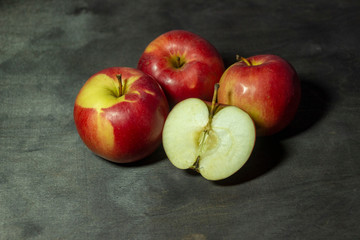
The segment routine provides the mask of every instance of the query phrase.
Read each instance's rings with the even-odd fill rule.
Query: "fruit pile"
[[[137,68],[117,67],[105,69],[91,76],[78,93],[74,108],[74,118],[77,130],[82,140],[92,152],[110,161],[121,163],[135,162],[148,156],[162,144],[168,158],[175,167],[182,169],[193,169],[209,180],[218,180],[226,178],[238,171],[250,157],[257,136],[265,136],[277,133],[285,128],[292,120],[298,108],[301,92],[299,79],[293,67],[283,58],[273,55],[260,55],[247,58],[237,57],[237,62],[225,69],[222,58],[215,47],[206,40],[196,34],[182,30],[173,30],[159,36],[148,45],[139,60]]]

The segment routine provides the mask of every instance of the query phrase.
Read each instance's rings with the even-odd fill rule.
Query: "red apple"
[[[151,77],[136,69],[121,67],[115,67],[103,70],[93,75],[84,85],[81,89],[76,99],[74,109],[74,118],[77,129],[80,136],[88,148],[96,154],[110,161],[121,163],[133,162],[141,159],[149,155],[158,147],[161,142],[162,128],[169,111],[169,107],[165,96],[159,84]]]
[[[300,100],[301,91],[299,78],[294,68],[285,60],[279,56],[271,55],[260,55],[247,58],[242,58],[237,62],[232,65],[225,71],[220,80],[220,86],[218,94],[218,103],[234,105],[246,111],[252,118],[257,126],[257,135],[272,135],[284,129],[292,120],[297,110]]]
[[[214,46],[200,36],[190,32],[182,30],[174,30],[161,35],[154,40],[147,46],[138,63],[138,69],[154,77],[161,85],[168,99],[170,105],[172,106],[181,101],[190,97],[199,98],[203,100],[211,101],[212,97],[214,84],[218,82],[224,70],[224,64],[222,58]]]

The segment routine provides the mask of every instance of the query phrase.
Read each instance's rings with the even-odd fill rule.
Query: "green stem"
[[[209,118],[208,127],[212,126],[211,125],[215,110],[215,106],[217,102],[217,98],[219,86],[219,83],[216,83],[214,87],[214,91],[212,100],[212,104],[210,110]]]
[[[212,102],[209,115],[209,119],[202,133],[200,142],[199,143],[199,148],[198,155],[194,164],[192,167],[195,171],[200,171],[198,170],[199,166],[199,163],[201,159],[201,156],[203,152],[204,147],[211,130],[211,126],[213,117],[215,113],[216,106],[217,100],[218,91],[219,87],[219,83],[216,83],[214,87],[214,93],[213,95]]]
[[[241,61],[245,62],[247,66],[252,66],[251,62],[245,58],[238,55],[236,55],[236,59],[237,61]]]

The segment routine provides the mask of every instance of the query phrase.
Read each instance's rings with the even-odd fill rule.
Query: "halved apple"
[[[255,126],[252,120],[248,114],[239,108],[234,106],[220,105],[216,103],[218,84],[216,84],[213,101],[211,103],[195,98],[190,98],[180,102],[172,109],[165,122],[163,132],[163,146],[168,158],[175,167],[182,169],[193,169],[197,171],[205,178],[209,180],[220,180],[229,177],[240,169],[245,163],[251,155],[255,142],[256,137]]]

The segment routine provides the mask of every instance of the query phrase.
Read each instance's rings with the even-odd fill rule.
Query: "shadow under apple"
[[[302,94],[300,104],[297,113],[289,126],[277,134],[265,137],[257,137],[253,153],[247,162],[238,172],[226,179],[214,182],[215,184],[222,185],[234,185],[246,182],[265,174],[286,160],[287,152],[286,147],[282,142],[283,140],[294,137],[304,132],[309,130],[325,116],[330,109],[333,99],[326,91],[325,89],[308,78],[300,76],[301,82]]]
[[[332,98],[327,93],[321,86],[304,77],[305,78],[301,78],[302,90],[302,96],[298,111],[294,119],[288,127],[279,133],[272,136],[262,137],[257,137],[253,152],[246,164],[237,172],[228,178],[220,181],[215,181],[214,184],[218,185],[227,186],[240,184],[252,180],[265,174],[277,167],[286,160],[287,154],[286,146],[282,142],[282,140],[288,139],[308,130],[325,116],[329,109],[332,102]],[[154,164],[162,160],[167,158],[162,145],[161,145],[149,156],[137,162],[123,164],[110,162],[108,163],[123,167],[139,167]],[[193,170],[187,169],[184,173],[196,177],[200,177],[200,174]]]
[[[292,121],[289,126],[279,133],[275,135],[281,140],[293,137],[310,129],[324,117],[328,113],[333,102],[334,101],[333,96],[330,96],[326,89],[320,85],[315,83],[316,81],[310,79],[304,76],[300,76],[301,84],[301,98],[297,113]]]
[[[155,151],[148,156],[135,162],[125,163],[118,163],[109,161],[101,157],[99,157],[110,164],[115,165],[121,167],[140,167],[154,164],[162,160],[167,159],[167,157],[164,150],[162,145],[160,145]]]
[[[286,158],[286,150],[279,140],[274,137],[257,137],[255,145],[252,154],[248,160],[242,168],[237,172],[231,176],[225,179],[213,182],[215,183],[213,184],[227,186],[240,184],[249,181],[265,174],[283,162]]]

